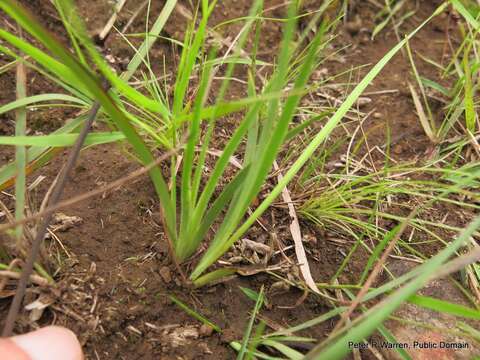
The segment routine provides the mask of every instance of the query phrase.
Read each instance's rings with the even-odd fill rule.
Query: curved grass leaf
[[[68,0],[62,0],[61,2],[57,2],[57,5],[61,7],[64,13],[68,14],[74,34],[85,48],[93,61],[96,64],[103,75],[112,85],[115,89],[136,104],[144,108],[153,112],[159,113],[166,119],[168,119],[170,115],[168,110],[164,104],[148,97],[132,87],[123,79],[115,74],[115,73],[106,62],[96,49],[92,41],[88,35],[83,23],[75,11],[75,7],[72,1]]]
[[[26,168],[27,175],[31,173],[34,170],[44,165],[57,153],[62,149],[60,148],[51,149],[53,148],[33,147],[27,150],[27,158],[29,162]],[[3,190],[13,185],[15,181],[17,164],[16,161],[8,164],[0,168],[0,190]],[[85,116],[81,116],[69,122],[61,128],[56,130],[51,134],[64,134],[77,131],[80,127],[85,119]]]
[[[78,77],[76,73],[63,64],[36,47],[0,28],[0,38],[2,38],[27,55],[31,56],[36,62],[43,66],[46,70],[55,75],[60,79],[69,85],[79,90],[86,95],[91,98],[93,97],[91,92],[83,85],[82,79]],[[0,1],[0,7],[6,8],[7,4]],[[9,7],[8,9],[14,12],[15,7]],[[27,18],[25,22],[29,22]]]
[[[420,306],[424,308],[436,311],[441,313],[445,313],[457,316],[476,320],[480,320],[480,311],[462,305],[456,304],[446,301],[426,296],[415,295],[410,297],[407,301],[410,303]]]
[[[6,112],[14,110],[18,108],[24,107],[36,104],[43,102],[56,101],[63,101],[71,103],[79,104],[84,106],[89,105],[82,100],[72,96],[61,94],[52,93],[50,94],[43,94],[25,97],[25,98],[18,99],[2,106],[0,106],[0,114],[6,113]]]
[[[75,142],[79,134],[61,134],[53,135],[31,136],[0,136],[0,145],[24,146],[47,147],[65,147],[72,146]],[[88,135],[85,141],[85,146],[104,144],[124,140],[126,136],[120,132],[99,132],[97,133],[92,133]]]

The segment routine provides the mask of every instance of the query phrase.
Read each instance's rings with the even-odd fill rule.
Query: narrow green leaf
[[[237,270],[234,268],[221,268],[216,270],[215,270],[204,275],[196,279],[193,283],[195,287],[201,287],[212,283],[218,280],[231,276],[235,274]]]
[[[187,241],[188,246],[185,246],[185,248],[179,249],[178,255],[180,259],[185,258],[193,253],[200,243],[205,237],[212,224],[217,220],[220,213],[225,209],[227,204],[233,197],[237,189],[241,187],[241,185],[248,173],[248,167],[241,170],[229,184],[225,186],[221,193],[212,204],[201,220],[200,224],[191,221],[189,225],[193,233],[185,235],[192,237]]]
[[[219,333],[221,333],[221,329],[202,315],[190,308],[190,307],[173,296],[169,296],[170,300],[172,301],[189,315],[193,317],[198,320],[204,324],[209,326],[215,331]]]
[[[65,147],[72,146],[75,142],[79,134],[54,134],[52,135],[30,136],[0,136],[0,145],[28,146],[45,147],[43,148],[52,147]],[[85,146],[95,145],[109,143],[124,140],[126,136],[120,132],[98,132],[96,133],[92,133],[88,135],[85,141]]]
[[[27,150],[27,158],[29,162],[28,167],[32,170],[37,168],[45,164],[52,158],[54,151],[51,149],[44,147],[32,147]],[[15,178],[16,170],[16,161],[8,164],[0,168],[0,190],[3,190],[10,185],[9,183]],[[80,127],[85,119],[85,116],[80,116],[53,132],[52,134],[64,134],[77,131]]]
[[[152,27],[150,31],[146,36],[146,39],[143,43],[127,66],[127,70],[120,76],[123,80],[127,81],[131,78],[145,58],[153,45],[154,45],[158,35],[160,34],[166,23],[178,0],[167,0],[163,8]]]
[[[60,2],[57,1],[57,5],[61,6],[64,10],[64,11],[69,13],[69,18],[71,19],[72,29],[82,45],[84,46],[91,58],[105,77],[114,87],[118,91],[139,106],[143,107],[145,109],[161,114],[165,120],[169,118],[170,114],[166,106],[159,101],[147,97],[132,87],[124,80],[115,73],[106,62],[96,49],[94,44],[88,35],[85,27],[80,18],[74,10],[76,5],[70,0],[63,0]]]
[[[250,338],[254,323],[258,313],[263,305],[264,293],[263,284],[259,293],[258,298],[256,302],[250,318],[249,322],[245,331],[241,347],[237,356],[237,360],[243,360],[248,347],[249,340]]]
[[[256,302],[259,300],[260,294],[257,292],[248,288],[243,287],[239,286],[240,289],[247,297],[255,302]]]
[[[472,82],[472,74],[470,66],[470,53],[471,43],[465,49],[463,63],[465,83],[464,84],[464,99],[465,115],[466,127],[473,135],[475,132],[476,120],[476,116],[474,100],[474,90]]]
[[[451,2],[456,11],[458,11],[465,19],[470,25],[474,27],[475,30],[480,31],[480,24],[464,6],[459,0],[451,0]]]
[[[373,252],[370,256],[358,284],[363,284],[367,277],[371,268],[372,268],[375,262],[380,258],[381,254],[386,246],[391,241],[401,228],[401,224],[396,226],[386,234],[385,234],[383,238],[375,248]]]
[[[75,97],[63,94],[58,94],[53,93],[49,94],[44,94],[24,97],[11,102],[0,107],[0,114],[2,114],[19,108],[26,107],[40,103],[44,102],[55,101],[63,101],[78,104],[84,106],[89,105],[82,100]]]
[[[431,297],[425,296],[415,295],[408,298],[408,302],[422,307],[442,313],[450,314],[456,316],[477,320],[480,320],[480,311],[473,309],[467,307],[462,305],[452,303]]]
[[[71,86],[80,90],[89,97],[92,98],[91,93],[84,87],[82,82],[73,71],[72,71],[66,66],[53,58],[34,46],[2,29],[0,29],[0,37],[31,57],[48,71],[57,76],[57,77]],[[0,1],[0,6],[5,6],[4,10],[6,9],[7,3],[3,4]],[[8,7],[9,11],[15,11],[14,8]]]
[[[294,360],[300,360],[304,358],[304,355],[288,346],[279,342],[271,340],[263,340],[261,343],[266,346],[270,346],[278,351],[284,355],[289,359]]]

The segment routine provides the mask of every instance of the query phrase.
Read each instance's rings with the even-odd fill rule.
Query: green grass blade
[[[258,313],[263,305],[264,297],[263,285],[260,290],[258,298],[256,302],[249,321],[243,337],[242,345],[237,356],[237,360],[243,360],[247,350],[249,341],[255,320]]]
[[[465,83],[464,84],[464,100],[465,114],[466,128],[473,134],[475,133],[476,121],[476,116],[474,100],[474,88],[472,82],[472,73],[470,65],[470,56],[471,42],[465,49],[463,63]]]
[[[216,325],[200,314],[194,310],[192,309],[187,305],[179,300],[175,297],[171,295],[169,297],[172,302],[173,302],[184,311],[189,315],[193,317],[204,324],[209,326],[215,331],[219,333],[221,333],[221,328]]]
[[[458,11],[473,28],[478,31],[480,30],[480,24],[464,6],[459,0],[450,0],[451,4],[452,4],[456,11]]]
[[[277,357],[268,355],[264,353],[257,350],[253,354],[256,358],[266,360],[286,360],[283,358]],[[233,341],[228,344],[236,351],[238,351],[240,350],[242,345],[239,343],[235,341]]]
[[[201,221],[200,226],[191,230],[192,235],[188,246],[183,249],[179,249],[178,255],[180,259],[184,259],[191,255],[205,237],[211,226],[217,219],[222,210],[224,210],[229,201],[232,199],[235,193],[241,185],[248,173],[248,169],[242,169],[229,184],[225,186],[220,195],[216,199],[205,214]]]
[[[122,80],[128,81],[132,77],[147,55],[154,44],[157,37],[163,29],[171,13],[175,7],[177,0],[167,0],[162,10],[156,20],[149,33],[147,34],[148,40],[144,41],[132,59],[129,63],[125,72],[121,76]]]
[[[413,295],[409,298],[408,302],[422,307],[442,313],[445,313],[460,317],[468,318],[469,319],[480,320],[480,311],[473,309],[467,307],[462,305],[456,304],[426,296]]]
[[[31,146],[47,148],[50,147],[65,147],[72,146],[75,142],[79,134],[54,134],[52,135],[26,136],[22,135],[14,136],[0,136],[0,145],[10,145],[23,147],[24,146]],[[95,133],[92,133],[88,135],[85,141],[85,146],[97,145],[120,141],[125,139],[125,135],[121,132],[99,132]]]
[[[2,106],[0,106],[0,114],[1,114],[20,108],[26,107],[44,102],[59,101],[64,101],[68,103],[72,103],[77,104],[84,106],[89,105],[82,100],[72,96],[61,94],[51,93],[53,94],[43,94],[23,97]]]
[[[36,65],[35,63],[22,58],[23,57],[0,44],[0,52],[1,52],[17,61],[23,61],[28,68],[33,70],[64,89],[69,93],[82,100],[86,103],[91,104],[92,102],[89,98],[78,89],[73,87],[67,83],[63,81],[60,77],[55,76],[54,72],[50,73],[46,68]],[[7,69],[10,64],[15,64],[15,61],[6,65],[2,68]],[[43,54],[47,57],[49,55]],[[1,74],[1,67],[0,72]]]
[[[27,158],[29,162],[27,166],[27,174],[47,163],[61,148],[32,147],[27,150]],[[14,183],[14,179],[16,175],[16,161],[8,164],[0,168],[0,190],[3,190],[9,187]],[[63,134],[73,132],[78,132],[86,117],[85,114],[75,119],[53,132],[52,134]]]
[[[294,360],[300,360],[304,358],[303,354],[279,342],[271,340],[263,340],[261,345],[269,346],[275,349],[284,355],[289,359]]]
[[[216,270],[215,270],[204,275],[196,279],[193,283],[195,287],[201,287],[227,277],[235,274],[237,270],[236,268],[221,268]]]
[[[398,232],[402,226],[397,224],[392,230],[387,233],[375,248],[373,252],[370,256],[358,284],[363,284],[375,262],[381,257],[381,254],[386,246],[395,236]]]
[[[179,259],[183,260],[194,252],[198,245],[198,241],[189,235],[196,229],[190,229],[189,226],[196,196],[193,191],[192,184],[192,174],[194,162],[195,149],[199,141],[201,131],[200,124],[201,126],[200,116],[201,110],[207,98],[212,80],[211,75],[212,65],[210,64],[205,68],[194,106],[194,116],[191,124],[189,128],[189,137],[184,154],[181,187],[181,218],[179,239],[182,239],[178,245],[176,252]]]
[[[313,319],[311,319],[301,324],[282,330],[271,333],[270,336],[288,335],[293,333],[307,329],[322,323],[335,317],[339,315],[346,310],[346,307],[339,307],[331,310]]]
[[[230,158],[238,147],[244,135],[255,119],[261,105],[258,101],[250,109],[241,124],[235,131],[230,140],[225,147],[213,170],[210,178],[205,186],[196,206],[192,221],[192,226],[196,226],[205,212],[220,178],[225,170]],[[216,120],[225,107],[220,105],[223,101],[229,86],[231,78],[236,66],[235,62],[228,64],[225,74],[225,79],[222,83],[217,95],[216,106],[213,107],[209,117],[209,122],[206,135],[204,136],[200,153],[193,181],[193,200],[197,201],[197,195],[199,192],[200,182],[206,158],[207,152],[216,122]],[[238,57],[248,37],[249,32],[255,21],[255,16],[263,4],[263,0],[255,0],[250,10],[251,17],[244,26],[233,56]]]
[[[215,120],[221,117],[246,109],[248,109],[258,103],[264,103],[274,99],[286,98],[290,96],[297,95],[302,96],[310,92],[313,89],[309,88],[310,89],[300,89],[288,91],[271,92],[260,94],[254,97],[248,97],[228,102],[217,99],[218,100],[216,104],[212,106],[207,106],[202,109],[201,116],[202,120],[208,119]],[[189,123],[192,119],[193,113],[179,115],[177,120],[178,124]]]
[[[86,59],[74,34],[74,28],[72,28],[72,21],[75,21],[75,16],[71,14],[74,10],[74,7],[68,8],[64,8],[61,4],[59,0],[54,0],[54,4],[58,12],[72,44],[76,54],[81,63],[85,66],[88,66]],[[68,12],[64,11],[67,10]]]
[[[74,26],[74,30],[75,36],[79,39],[80,43],[84,46],[91,58],[105,77],[112,85],[115,89],[139,106],[151,111],[162,115],[167,120],[170,116],[169,111],[165,105],[159,101],[149,98],[129,85],[125,80],[115,74],[115,73],[106,62],[96,49],[94,43],[87,34],[84,24],[76,13],[77,12],[72,11],[75,7],[71,0],[63,0],[57,3],[62,6],[65,12],[69,11],[72,26]]]
[[[248,348],[245,360],[252,360],[254,359],[254,355],[256,352],[257,347],[259,346],[261,342],[261,338],[265,330],[265,324],[262,320],[259,325],[258,325],[256,329],[253,337]]]
[[[81,79],[78,78],[77,75],[66,66],[45,53],[41,50],[21,39],[9,33],[2,29],[0,29],[0,38],[2,38],[20,50],[27,55],[31,56],[35,61],[57,77],[71,86],[78,89],[90,98],[92,98],[91,94],[83,85]],[[0,6],[6,6],[7,4],[0,3]],[[14,8],[9,8],[10,11],[15,11]]]
[[[193,37],[190,44],[186,43],[190,40],[190,36],[186,36],[186,42],[184,47],[189,51],[183,51],[181,60],[179,65],[178,74],[174,88],[173,111],[174,117],[179,115],[182,111],[185,101],[185,97],[190,79],[193,72],[197,57],[202,55],[202,49],[207,32],[207,26],[209,14],[208,7],[203,1],[202,3],[202,18],[198,26],[195,30],[191,29],[189,32]]]

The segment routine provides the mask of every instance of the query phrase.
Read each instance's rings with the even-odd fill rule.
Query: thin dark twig
[[[10,307],[2,334],[2,336],[10,336],[12,333],[27,286],[33,271],[34,264],[38,256],[41,244],[53,215],[52,213],[48,213],[38,227],[35,238],[32,243],[32,246],[28,254],[27,259],[20,278],[15,295]],[[53,190],[50,198],[49,205],[53,206],[58,203],[68,180],[70,172],[74,167],[79,156],[81,149],[100,108],[99,102],[95,102],[90,111],[90,113],[70,153],[66,164],[57,180],[56,185]]]

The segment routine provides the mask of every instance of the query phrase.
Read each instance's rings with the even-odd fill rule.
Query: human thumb
[[[82,350],[77,338],[73,332],[65,328],[54,326],[50,326],[30,333],[5,339],[0,339],[0,359],[5,360],[83,360]]]

